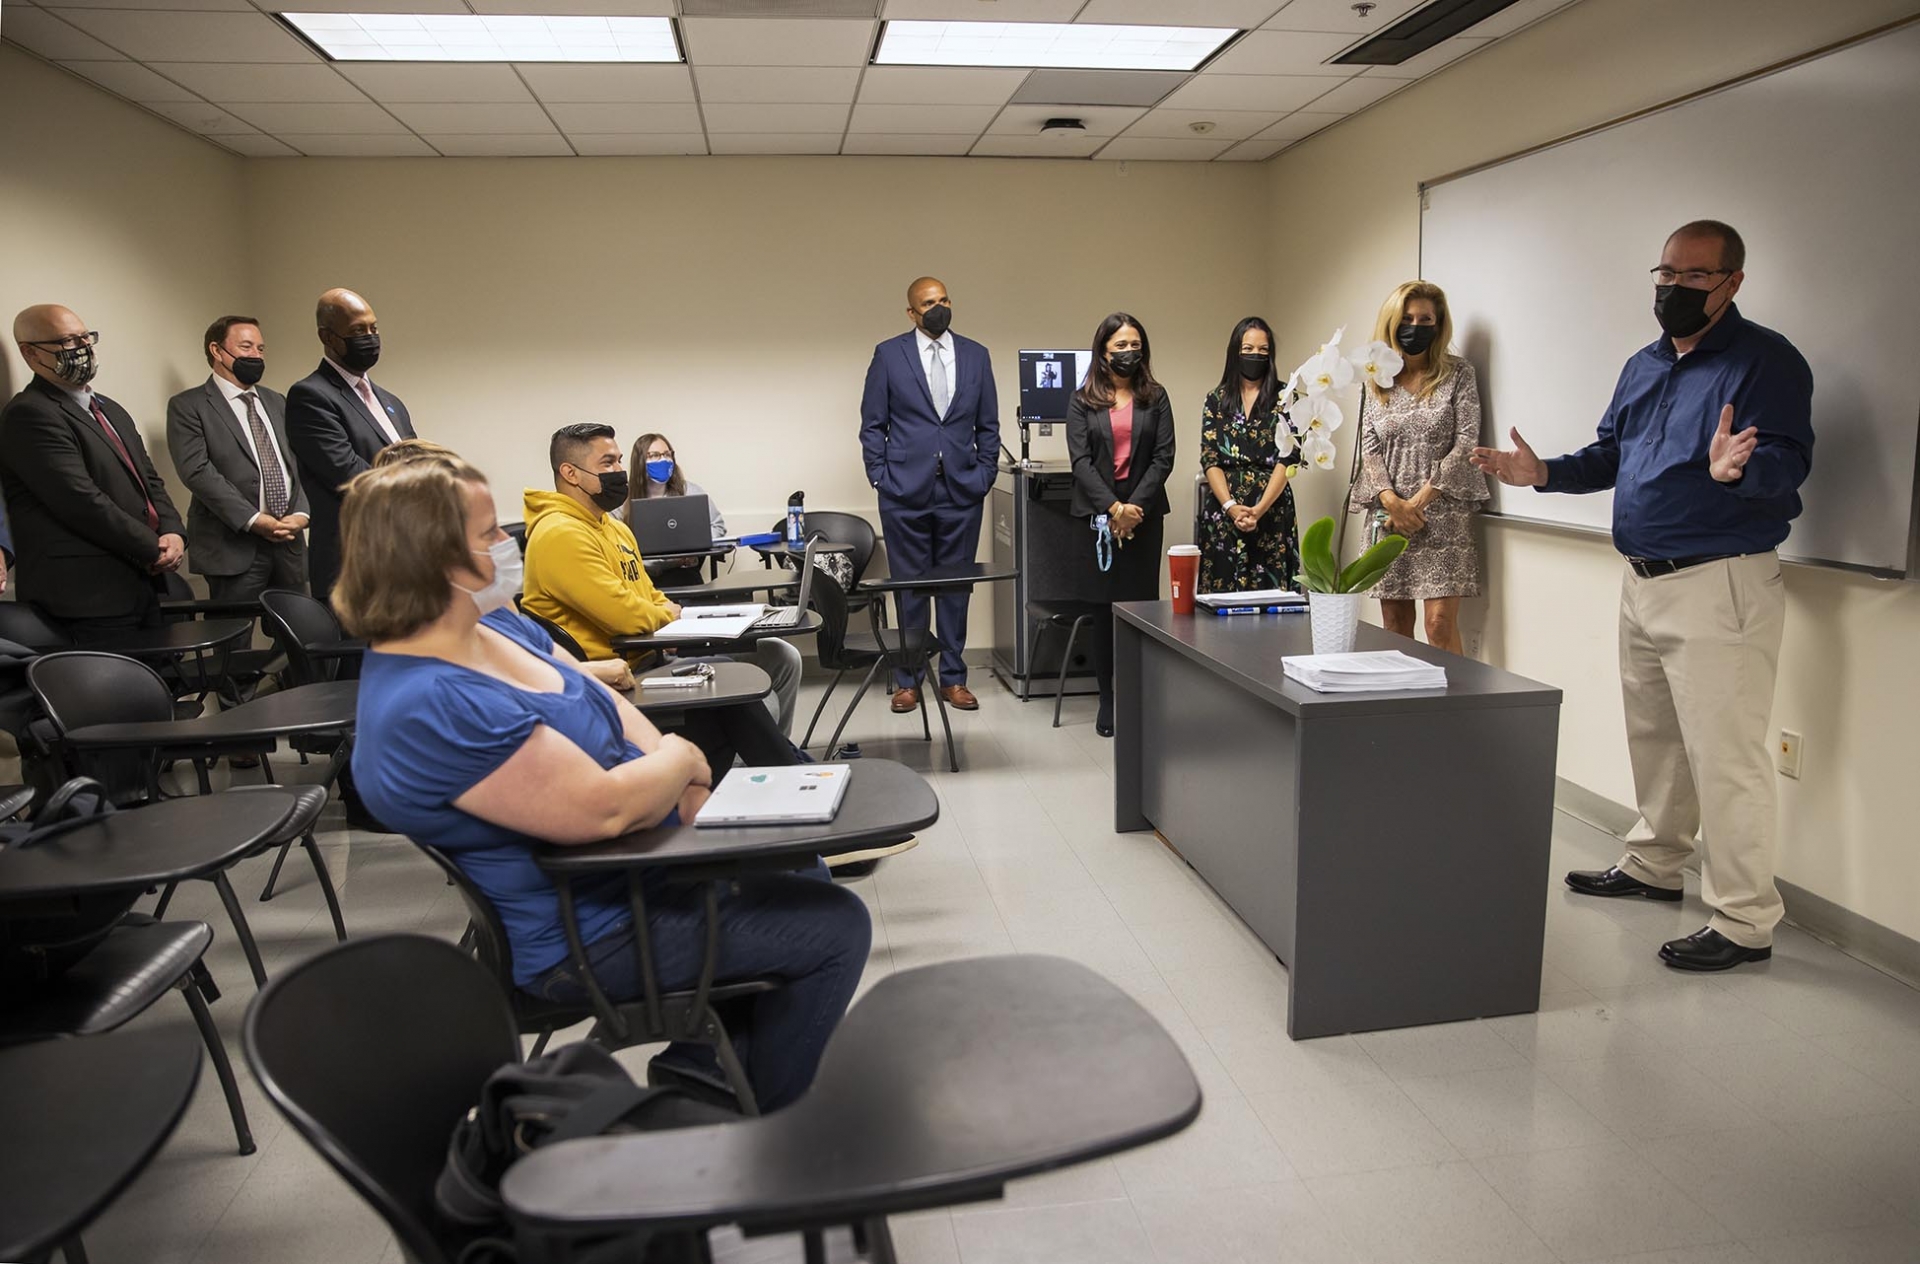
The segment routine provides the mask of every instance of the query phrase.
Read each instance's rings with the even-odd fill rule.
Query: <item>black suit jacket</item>
[[[151,602],[155,589],[151,567],[159,556],[158,534],[184,534],[184,526],[129,414],[114,401],[96,393],[95,398],[135,463],[131,472],[95,419],[64,391],[36,377],[0,411],[0,492],[6,499],[20,565],[20,596],[59,618],[94,618],[130,614]],[[148,527],[144,507],[150,498],[159,518],[158,532]]]
[[[225,576],[245,573],[261,549],[305,550],[300,540],[277,546],[252,532],[249,526],[259,512],[261,476],[249,435],[213,376],[205,383],[174,396],[167,406],[167,436],[176,470],[193,495],[186,521],[190,566],[195,573]],[[277,445],[288,486],[289,512],[311,515],[311,508],[293,458],[286,429],[286,398],[264,387],[253,387]]]
[[[325,599],[339,570],[339,513],[342,489],[355,475],[369,468],[372,460],[391,441],[344,379],[324,360],[312,374],[293,385],[287,396],[286,429],[311,506],[309,541],[309,574],[314,596]],[[405,404],[375,383],[373,390],[400,438],[416,437]]]
[[[1123,484],[1114,479],[1114,450],[1110,410],[1089,408],[1076,396],[1070,406],[1066,434],[1074,478],[1071,513],[1085,518],[1105,512],[1115,500],[1139,506],[1150,517],[1164,515],[1171,510],[1164,486],[1175,461],[1175,432],[1169,394],[1163,389],[1151,406],[1135,399],[1128,479]]]

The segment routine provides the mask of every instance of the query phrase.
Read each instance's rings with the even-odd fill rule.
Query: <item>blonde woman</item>
[[[1362,470],[1350,502],[1354,511],[1372,514],[1375,534],[1391,531],[1408,537],[1409,545],[1375,588],[1387,630],[1413,637],[1416,601],[1423,602],[1426,639],[1433,647],[1463,653],[1458,617],[1460,599],[1481,594],[1482,570],[1471,519],[1491,493],[1485,477],[1469,460],[1480,436],[1481,406],[1474,366],[1451,352],[1452,322],[1444,291],[1427,281],[1401,284],[1381,307],[1373,337],[1397,347],[1405,363],[1389,389],[1366,384],[1361,430]]]

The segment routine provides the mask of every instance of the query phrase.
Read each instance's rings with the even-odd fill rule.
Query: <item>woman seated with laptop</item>
[[[663,434],[642,434],[633,444],[628,469],[645,474],[634,491],[633,500],[649,501],[697,495],[705,500],[709,527],[708,542],[727,539],[726,522],[716,503],[702,486],[687,479],[670,441]],[[663,587],[690,586],[701,582],[703,559],[673,559],[646,562],[648,573]],[[634,527],[632,500],[618,511],[614,515]]]
[[[362,669],[353,773],[368,806],[395,829],[449,854],[499,911],[514,955],[514,984],[531,994],[568,1003],[587,998],[578,965],[568,956],[555,888],[532,858],[541,844],[583,844],[692,817],[708,797],[713,771],[693,743],[657,731],[640,713],[559,655],[529,621],[496,617],[510,604],[519,550],[497,524],[492,495],[480,472],[454,458],[368,470],[351,483],[342,507],[342,570],[332,599],[348,631],[371,642]],[[805,874],[742,874],[720,898],[718,980],[777,977],[783,986],[744,1002],[734,1041],[762,1109],[777,1109],[803,1093],[865,967],[872,929],[864,903],[817,868]],[[641,996],[634,932],[620,875],[576,887],[578,919],[595,978],[615,1001]],[[647,875],[648,924],[660,983],[669,990],[694,986],[703,955],[704,889]],[[709,1086],[720,1083],[710,1050],[676,1043],[655,1059],[650,1079]]]

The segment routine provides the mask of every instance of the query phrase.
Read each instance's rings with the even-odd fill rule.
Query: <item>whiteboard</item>
[[[1696,217],[1724,220],[1743,233],[1748,272],[1736,303],[1745,317],[1786,335],[1808,359],[1814,376],[1812,473],[1801,492],[1805,506],[1781,552],[1790,559],[1904,575],[1910,570],[1920,393],[1920,214],[1920,23],[1908,26],[1517,157],[1422,186],[1421,275],[1445,288],[1453,307],[1456,348],[1479,368],[1490,439],[1516,427],[1543,458],[1591,443],[1622,364],[1658,336],[1648,275],[1670,230]],[[1610,526],[1612,495],[1543,495],[1530,489],[1496,487],[1493,513],[1604,532]]]

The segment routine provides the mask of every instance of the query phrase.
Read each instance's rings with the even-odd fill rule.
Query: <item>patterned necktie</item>
[[[110,423],[94,397],[89,394],[88,401],[92,415],[102,429],[145,498],[145,516],[149,529],[158,532],[159,522],[157,511],[147,491],[146,484],[121,437]]]
[[[265,512],[276,519],[286,516],[289,500],[284,471],[266,422],[260,411],[256,394],[250,390],[241,396],[247,407],[248,422],[257,455],[262,484]]]
[[[937,413],[943,418],[948,409],[950,401],[950,389],[939,343],[931,343],[931,357],[930,380],[931,392]]]

